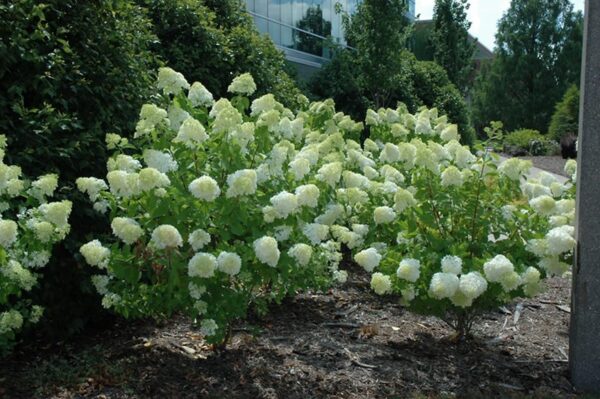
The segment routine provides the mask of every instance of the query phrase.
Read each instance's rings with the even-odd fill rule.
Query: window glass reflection
[[[268,0],[254,0],[254,12],[261,16],[268,16]],[[260,33],[268,33],[268,23],[267,19],[255,17],[254,19],[257,27]]]
[[[297,29],[294,33],[295,49],[301,51],[320,56],[324,56],[325,37],[330,36],[332,27],[331,22],[324,19],[323,16],[322,1],[311,1],[309,6],[305,8],[305,13],[302,19],[295,24]]]
[[[281,6],[282,0],[270,0],[268,6],[268,15],[269,19],[268,26],[268,32],[271,38],[275,44],[281,45],[281,24],[274,21],[281,21]]]
[[[356,11],[357,5],[363,0],[245,0],[248,11],[252,12],[258,30],[262,33],[268,33],[274,42],[278,45],[312,54],[321,57],[329,58],[331,51],[328,47],[328,41],[323,38],[331,37],[336,43],[345,44],[341,15],[335,13],[335,7],[338,1],[345,11],[352,14]],[[414,0],[409,1],[414,9]]]
[[[292,5],[289,0],[281,0],[281,10],[280,12],[282,25],[281,30],[281,45],[289,48],[293,47],[293,33],[290,27],[294,25],[293,16],[293,10]]]

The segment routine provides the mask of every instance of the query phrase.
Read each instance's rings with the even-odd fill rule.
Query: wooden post
[[[572,307],[570,331],[570,366],[571,380],[576,390],[589,393],[600,393],[600,0],[586,0],[585,9],[585,20],[581,83],[578,148],[576,237],[578,242],[576,250],[573,271]]]

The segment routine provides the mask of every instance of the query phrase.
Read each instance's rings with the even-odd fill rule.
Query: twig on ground
[[[516,325],[518,322],[521,315],[523,309],[523,305],[520,303],[516,305],[516,308],[514,314],[513,321],[513,325]]]
[[[338,322],[340,323],[334,322],[327,322],[329,323],[324,323],[321,325],[325,327],[336,328],[357,328],[361,326],[359,325],[354,323],[350,323]]]
[[[571,313],[571,310],[569,306],[562,305],[558,305],[555,307],[560,310],[567,313]]]
[[[358,309],[358,305],[354,305],[347,310],[339,312],[338,311],[335,315],[340,317],[344,317],[349,315]]]
[[[372,369],[375,369],[379,366],[367,364],[360,361],[357,355],[356,355],[351,352],[346,348],[344,348],[344,350],[350,359],[352,363],[360,367]]]
[[[568,362],[568,356],[566,352],[563,348],[559,347],[558,349],[560,353],[564,356],[566,362],[567,360]]]
[[[498,386],[503,388],[520,391],[524,390],[526,389],[522,387],[505,383],[497,383]]]

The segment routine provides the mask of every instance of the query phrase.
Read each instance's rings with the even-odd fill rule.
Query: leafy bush
[[[579,104],[579,99],[580,95],[579,90],[574,84],[565,93],[561,101],[556,104],[554,113],[551,120],[548,130],[550,137],[559,142],[565,137],[571,134],[578,135]]]
[[[49,306],[46,313],[54,328],[45,332],[63,334],[80,328],[84,319],[99,319],[94,311],[97,302],[86,272],[73,257],[83,237],[91,231],[106,229],[106,222],[81,204],[84,198],[69,190],[76,177],[82,174],[102,174],[107,166],[103,140],[106,131],[125,132],[133,128],[136,115],[152,84],[157,61],[148,47],[156,40],[143,10],[127,1],[109,0],[86,2],[71,0],[51,0],[42,2],[31,0],[20,0],[0,3],[0,38],[0,132],[6,134],[11,152],[7,154],[8,161],[20,165],[29,177],[50,172],[59,174],[65,189],[56,194],[59,199],[68,197],[75,203],[72,228],[75,234],[59,245],[51,263],[44,271],[42,289],[35,295]]]
[[[558,147],[557,143],[549,139],[536,130],[528,129],[520,129],[505,135],[503,139],[504,143],[504,152],[511,155],[531,155],[535,156],[540,155],[551,155],[555,153]]]
[[[367,110],[366,123],[372,131],[363,148],[355,141],[364,127],[342,113],[336,113],[331,100],[313,103],[294,113],[267,95],[251,101],[246,97],[256,90],[251,77],[245,74],[235,79],[228,90],[236,96],[213,103],[212,95],[198,82],[190,87],[181,74],[165,68],[159,74],[159,86],[164,90],[156,105],[144,105],[133,144],[113,134],[106,141],[118,152],[110,161],[106,180],[80,178],[78,185],[101,210],[110,210],[114,238],[104,245],[96,239],[80,248],[87,262],[108,272],[93,278],[97,289],[104,295],[103,304],[127,316],[163,316],[179,309],[200,320],[201,329],[211,342],[226,343],[229,322],[245,315],[250,303],[264,310],[266,303],[305,288],[324,288],[333,278],[344,282],[346,273],[337,269],[342,244],[353,252],[355,261],[372,275],[371,285],[377,294],[398,294],[408,309],[444,318],[464,336],[478,311],[494,308],[518,296],[532,296],[541,290],[543,277],[566,272],[574,245],[574,183],[561,184],[547,172],[522,182],[532,163],[513,158],[500,164],[485,150],[478,157],[458,142],[458,128],[436,110],[424,108],[412,115],[402,104],[396,109]],[[167,118],[168,107],[179,107],[178,118]],[[570,162],[566,167],[573,176],[575,164]]]
[[[4,135],[0,135],[0,209],[2,216],[0,223],[0,355],[4,354],[14,343],[17,333],[28,325],[37,323],[43,314],[43,307],[33,304],[32,299],[25,296],[38,282],[39,275],[37,271],[44,267],[49,262],[53,244],[63,240],[70,230],[68,220],[72,206],[71,201],[48,202],[47,198],[52,197],[58,185],[58,176],[54,174],[43,175],[33,182],[23,178],[20,167],[3,163],[7,139]]]
[[[293,105],[296,97],[300,92],[286,72],[284,56],[274,45],[269,37],[259,35],[250,16],[245,12],[242,2],[238,0],[202,0],[138,0],[137,2],[147,8],[154,25],[154,31],[159,40],[154,49],[169,66],[182,73],[192,81],[200,81],[213,93],[218,97],[226,95],[227,84],[236,76],[246,72],[250,72],[256,81],[258,94],[272,93],[286,105]]]

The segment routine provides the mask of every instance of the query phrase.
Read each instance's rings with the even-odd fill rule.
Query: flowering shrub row
[[[71,229],[67,221],[71,211],[71,201],[48,202],[48,198],[52,196],[58,185],[58,175],[51,174],[40,176],[36,181],[28,181],[22,175],[21,168],[14,165],[8,165],[3,162],[6,148],[6,137],[0,134],[0,314],[0,354],[6,352],[13,344],[17,333],[26,325],[37,323],[43,313],[43,308],[22,297],[24,293],[30,291],[37,284],[38,278],[37,270],[45,266],[49,261],[53,244],[64,239]]]
[[[165,67],[159,71],[158,87],[163,91],[153,104],[143,105],[133,142],[114,134],[107,135],[107,148],[116,152],[109,161],[106,179],[78,178],[78,189],[88,194],[96,210],[110,214],[114,239],[103,243],[95,239],[80,248],[87,262],[105,272],[93,278],[105,306],[127,316],[160,316],[183,310],[199,322],[201,329],[212,343],[226,342],[232,319],[243,317],[251,304],[263,311],[268,303],[300,289],[320,289],[334,280],[344,282],[347,272],[338,270],[342,245],[352,251],[355,261],[372,275],[371,285],[376,294],[397,294],[406,307],[446,319],[462,334],[466,333],[476,310],[492,308],[517,296],[537,294],[545,276],[564,273],[573,248],[574,183],[561,184],[548,173],[527,180],[528,162],[512,159],[502,162],[483,150],[478,156],[459,144],[457,128],[433,109],[411,114],[403,107],[368,112],[366,122],[372,133],[362,146],[356,141],[364,126],[335,111],[332,100],[310,104],[301,97],[301,109],[294,112],[280,105],[271,94],[249,101],[256,87],[248,74],[237,77],[228,88],[233,98],[216,100],[198,81],[191,85],[178,73]]]

